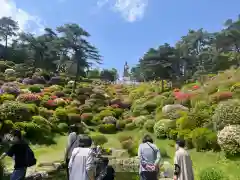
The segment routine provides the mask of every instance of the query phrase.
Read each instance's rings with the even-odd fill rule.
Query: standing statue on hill
[[[127,63],[128,62],[125,62],[124,69],[123,78],[124,80],[129,79],[130,74],[129,73],[129,67]]]

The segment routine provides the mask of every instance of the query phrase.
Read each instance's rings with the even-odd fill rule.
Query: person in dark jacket
[[[109,164],[109,159],[106,157],[102,157],[102,164],[101,166],[103,167],[100,167],[100,171],[96,178],[96,180],[114,180],[115,176],[115,172],[114,168],[110,165]]]
[[[23,140],[22,136],[21,131],[17,130],[15,130],[12,132],[13,138],[13,144],[7,152],[3,153],[0,157],[0,161],[6,157],[7,156],[8,156],[14,159],[15,163],[13,172],[11,175],[10,180],[24,180],[25,178],[27,168],[26,161],[27,150],[29,147],[26,141]]]

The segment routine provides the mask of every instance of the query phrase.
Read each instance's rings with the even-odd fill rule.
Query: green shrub
[[[217,107],[213,116],[213,120],[216,124],[216,128],[220,130],[227,125],[235,125],[240,124],[240,100],[234,99],[232,100],[230,100],[220,103]]]
[[[71,113],[69,114],[68,115],[68,119],[70,124],[81,123],[81,115],[79,114]]]
[[[165,120],[161,120],[157,122],[154,126],[154,133],[157,137],[158,138],[165,138],[166,136],[166,134],[164,124]]]
[[[240,133],[239,128],[240,130],[240,125],[228,125],[230,126],[225,126],[218,134],[218,143],[221,148],[225,153],[228,156],[232,156],[240,153]]]
[[[5,101],[11,101],[15,100],[15,96],[11,94],[9,94],[5,93],[1,95],[0,98],[0,103],[3,103]]]
[[[55,111],[55,115],[58,119],[59,120],[63,122],[68,122],[68,117],[67,110],[64,108],[57,108]]]
[[[145,122],[147,121],[147,117],[145,116],[139,116],[135,118],[134,121],[135,125],[140,128],[142,128],[143,127]]]
[[[65,123],[60,123],[57,125],[59,130],[61,131],[59,132],[67,132],[68,130],[68,125]]]
[[[197,128],[192,131],[192,142],[197,151],[208,149],[212,149],[215,144],[217,144],[217,139],[212,138],[216,133],[206,128]]]
[[[136,123],[128,123],[127,125],[126,123],[125,129],[128,130],[132,130],[137,128],[135,124]]]
[[[116,125],[112,124],[103,124],[99,125],[99,132],[103,133],[108,134],[116,133]]]
[[[45,118],[41,116],[32,116],[32,122],[38,125],[46,131],[51,131],[51,128],[52,124]]]
[[[97,135],[91,136],[92,139],[95,145],[101,145],[101,146],[109,141],[108,140],[106,137],[106,136],[99,134]]]
[[[189,118],[188,115],[184,115],[183,117],[179,118],[176,122],[177,129],[181,130],[186,129],[194,129],[196,126],[196,122],[193,118]]]
[[[118,120],[116,126],[118,130],[123,130],[124,129],[126,125],[125,121],[121,120],[119,122]]]
[[[226,177],[224,172],[217,168],[208,168],[210,167],[206,168],[200,171],[199,176],[199,180],[227,180],[228,178]]]
[[[168,134],[169,139],[177,140],[178,132],[177,130],[171,129]]]
[[[37,93],[41,92],[41,86],[37,85],[33,85],[28,88],[30,92],[31,91],[33,93]]]
[[[48,110],[48,109],[43,107],[39,107],[39,115],[43,116],[44,118],[48,119],[53,116],[54,112],[53,110]]]
[[[27,107],[26,104],[18,102],[13,101],[9,101],[9,102],[4,103],[1,105],[0,106],[0,119],[3,120],[12,120],[13,122],[22,121],[29,121],[31,117],[32,114],[31,113]]]
[[[133,139],[129,139],[121,142],[122,148],[127,150],[129,155],[132,156],[136,156],[138,153],[137,154],[138,150],[138,145],[134,141]]]
[[[148,130],[147,131],[152,133],[154,130],[153,130],[155,122],[154,120],[147,120],[144,125],[144,129]]]

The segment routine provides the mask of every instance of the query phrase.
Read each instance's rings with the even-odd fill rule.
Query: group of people
[[[77,126],[70,126],[68,141],[65,153],[65,157],[67,177],[68,180],[114,180],[115,176],[115,172],[112,166],[108,165],[109,161],[105,156],[105,158],[101,156],[101,149],[93,145],[91,137],[87,135],[79,135]],[[15,130],[12,134],[12,146],[5,152],[0,156],[0,162],[4,157],[8,156],[14,159],[15,163],[13,172],[11,175],[10,180],[24,180],[25,178],[27,168],[32,166],[36,164],[36,159],[33,152],[26,141],[22,137],[21,131]],[[161,167],[161,156],[160,151],[154,143],[152,138],[148,135],[143,137],[142,143],[139,145],[138,152],[138,156],[140,160],[139,174],[141,180],[157,180],[159,176],[159,167]],[[194,180],[194,177],[191,158],[188,153],[185,149],[185,144],[184,140],[176,140],[176,151],[174,161],[174,180]]]
[[[67,167],[68,180],[114,180],[115,174],[113,167],[108,165],[108,158],[102,158],[100,150],[92,145],[92,139],[88,136],[78,135],[76,127],[72,126],[70,129],[69,137],[67,146],[65,156]],[[159,174],[159,168],[161,165],[161,156],[159,148],[153,143],[153,140],[150,135],[145,135],[138,149],[138,156],[140,161],[139,170],[140,180],[158,180]],[[194,180],[194,177],[191,158],[188,153],[185,149],[185,144],[184,140],[176,140],[176,151],[174,161],[174,180]],[[98,163],[102,161],[97,160],[98,156],[105,163]]]

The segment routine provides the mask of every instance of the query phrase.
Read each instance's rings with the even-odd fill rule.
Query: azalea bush
[[[230,126],[226,126],[217,134],[218,140],[217,138],[218,143],[223,151],[224,151],[227,156],[230,155],[230,156],[235,155],[239,153],[240,153],[240,125],[228,125]]]
[[[20,102],[27,103],[33,103],[39,105],[41,101],[41,97],[39,95],[33,94],[22,94],[18,96],[16,100]]]
[[[240,100],[236,99],[232,99],[234,100],[228,100],[219,104],[218,105],[213,116],[213,121],[215,122],[216,126],[216,128],[221,130],[222,129],[227,125],[239,125],[240,123]]]

